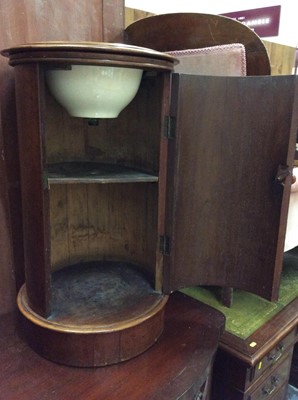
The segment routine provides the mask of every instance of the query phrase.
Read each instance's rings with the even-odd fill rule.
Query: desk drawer
[[[267,370],[265,376],[260,376],[258,380],[244,391],[239,389],[236,384],[238,382],[233,383],[223,379],[223,377],[216,382],[213,389],[213,395],[212,399],[217,400],[284,400],[283,394],[285,393],[285,388],[288,382],[290,366],[291,366],[291,353],[285,357],[276,364],[275,368]]]
[[[251,383],[254,381],[267,370],[267,368],[273,367],[286,353],[288,349],[292,347],[295,342],[296,331],[294,329],[284,338],[265,356],[256,365],[252,370],[252,374],[250,378]]]
[[[274,368],[266,378],[262,379],[260,383],[257,388],[252,387],[251,389],[247,391],[245,395],[244,400],[272,400],[278,398],[279,400],[283,400],[283,397],[275,397],[281,394],[288,381],[291,364],[291,356],[288,356],[284,361],[278,364],[276,368]]]
[[[218,351],[215,362],[214,370],[214,374],[217,380],[226,384],[230,385],[244,392],[248,390],[252,385],[259,384],[256,382],[266,374],[270,374],[270,370],[275,369],[276,365],[283,362],[286,358],[292,355],[293,347],[296,333],[294,328],[287,336],[282,339],[259,361],[254,366],[250,366],[233,356],[227,353],[222,350]]]
[[[285,400],[287,399],[287,395],[288,387],[287,383],[279,389],[279,391],[272,395],[274,396],[269,399],[271,400]]]
[[[296,387],[298,387],[298,343],[297,343],[294,348],[293,356],[292,361],[290,375],[290,384]]]

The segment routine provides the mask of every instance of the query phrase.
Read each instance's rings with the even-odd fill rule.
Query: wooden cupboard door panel
[[[282,185],[275,182],[279,165],[293,165],[295,136],[297,128],[297,106],[294,102],[297,85],[294,76],[267,77],[206,77],[187,75],[174,75],[172,85],[172,114],[176,119],[175,139],[169,140],[169,150],[167,234],[170,238],[170,254],[164,258],[164,291],[169,292],[182,287],[197,285],[209,285],[228,286],[253,292],[268,299],[277,298],[281,269],[287,212],[291,179],[287,177]]]

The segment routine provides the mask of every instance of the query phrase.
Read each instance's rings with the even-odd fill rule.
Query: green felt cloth
[[[283,272],[279,295],[279,300],[276,302],[271,302],[253,294],[243,291],[235,289],[233,295],[233,303],[232,307],[228,308],[222,305],[218,294],[218,290],[205,287],[193,287],[180,290],[184,293],[213,307],[222,312],[226,318],[226,330],[236,336],[245,339],[251,335],[256,330],[281,310],[285,306],[298,296],[298,257],[290,255],[285,255],[285,259],[284,263]]]

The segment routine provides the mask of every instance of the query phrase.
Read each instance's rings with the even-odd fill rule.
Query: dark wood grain
[[[165,291],[171,291],[183,286],[200,285],[210,285],[227,286],[251,291],[268,299],[277,299],[283,259],[283,250],[291,179],[288,175],[284,186],[276,183],[276,175],[280,165],[293,165],[294,147],[297,125],[297,111],[296,100],[297,82],[294,76],[264,77],[206,77],[174,74],[172,96],[179,101],[172,111],[176,119],[176,137],[169,144],[171,162],[174,166],[169,175],[169,203],[167,221],[171,238],[171,254],[166,258]]]
[[[294,347],[293,357],[292,362],[290,376],[290,384],[297,388],[298,388],[298,343],[296,343],[296,344]]]
[[[50,164],[47,168],[48,174],[48,184],[83,183],[122,183],[145,182],[158,182],[158,176],[134,169],[123,166],[118,166],[114,164],[106,164],[91,162],[71,162],[67,163]]]
[[[125,45],[93,43],[46,42],[41,44],[30,44],[17,46],[1,53],[9,57],[9,63],[15,66],[16,88],[16,95],[18,111],[18,125],[21,167],[25,257],[27,290],[29,302],[34,311],[46,318],[50,313],[50,268],[51,261],[50,246],[50,232],[49,189],[46,174],[46,160],[51,157],[51,151],[47,147],[47,140],[51,135],[51,131],[47,131],[47,121],[55,120],[55,108],[51,114],[52,108],[48,107],[45,80],[45,69],[53,62],[58,65],[66,63],[100,64],[133,66],[159,72],[164,70],[168,73],[173,67],[175,59],[163,53]],[[159,132],[159,126],[153,134],[147,131],[147,138],[152,144],[149,153],[144,138],[137,131],[134,135],[124,132],[123,146],[113,138],[114,146],[110,148],[105,142],[106,152],[101,146],[100,155],[105,154],[106,160],[113,160],[114,164],[119,162],[125,166],[131,163],[130,157],[136,159],[142,170],[142,166],[159,160],[158,156]],[[59,128],[59,132],[64,128],[70,133],[68,139],[68,148],[73,149],[73,133],[70,125],[63,124]],[[87,228],[85,223],[80,216],[75,222],[69,223],[70,229],[79,225],[85,234]],[[86,151],[85,128],[80,132],[82,137],[80,152]],[[109,257],[120,258],[116,248],[114,254],[105,255],[100,253],[98,258]],[[82,205],[87,201],[84,190],[78,198]],[[152,91],[159,96],[163,93],[160,84]],[[138,143],[141,143],[140,149],[131,139],[138,133]],[[161,101],[160,96],[151,103],[157,108]],[[59,153],[61,154],[63,135],[59,135]],[[77,201],[74,208],[81,217],[82,212]],[[133,237],[132,230],[123,222],[126,232]],[[89,250],[84,247],[78,256],[82,258],[85,250],[88,256]],[[158,123],[161,115],[157,113],[156,118],[151,118]],[[145,96],[148,91],[148,80],[145,86]],[[148,115],[148,111],[144,105],[141,109]],[[123,125],[127,128],[127,113]],[[128,244],[122,241],[121,246],[127,248]],[[64,152],[61,157],[67,160],[67,156]],[[78,196],[70,196],[74,202]],[[120,234],[114,233],[112,240]],[[144,158],[140,156],[138,152],[143,152]],[[154,159],[147,155],[154,153]],[[123,217],[117,226],[122,225]],[[158,171],[158,164],[153,167]],[[105,179],[103,183],[111,183]],[[123,178],[122,183],[128,181]],[[81,242],[86,244],[86,239]],[[138,103],[134,106],[138,109]],[[77,254],[78,249],[74,246]],[[117,123],[124,121],[120,119]],[[113,247],[110,241],[109,245]]]
[[[12,240],[12,231],[11,220],[9,210],[9,201],[7,189],[8,185],[7,178],[3,144],[3,138],[0,125],[0,128],[0,187],[0,252],[1,278],[0,281],[0,313],[4,314],[10,311],[14,308],[15,299],[15,283],[13,277],[13,267]]]
[[[152,280],[147,274],[140,271],[140,268],[131,264],[120,262],[112,262],[102,261],[98,262],[81,263],[70,266],[55,272],[52,276],[52,314],[49,320],[52,323],[59,323],[67,326],[86,327],[93,327],[99,329],[108,328],[115,329],[120,325],[141,316],[161,301],[164,296],[159,292],[157,292],[153,289]]]
[[[18,111],[18,126],[20,153],[22,192],[23,223],[26,283],[28,290],[29,301],[35,312],[45,317],[49,316],[50,288],[50,265],[49,242],[49,226],[46,222],[48,218],[49,206],[48,188],[44,183],[43,172],[45,167],[44,144],[44,135],[40,136],[39,128],[42,124],[44,112],[44,102],[43,72],[36,63],[17,67],[15,72],[16,86],[16,96]],[[29,93],[34,92],[34,97]]]
[[[108,41],[122,42],[124,25],[123,16],[124,4],[123,0],[87,1],[80,0],[73,4],[66,0],[56,0],[49,2],[42,2],[38,0],[2,0],[0,7],[0,50],[23,43],[46,40]],[[11,237],[3,230],[3,242],[7,243],[7,251],[12,253],[12,260],[8,254],[1,264],[0,294],[1,302],[0,314],[8,312],[15,307],[15,284],[19,288],[24,280],[24,265],[20,184],[18,145],[16,121],[16,108],[15,103],[13,70],[9,67],[6,59],[1,56],[0,65],[1,131],[3,146],[3,158],[5,165],[1,171],[6,177],[6,181],[1,188],[1,193],[8,199],[4,209],[8,225],[11,232]],[[0,255],[4,257],[4,252]]]
[[[270,74],[270,64],[266,49],[258,36],[250,29],[237,21],[222,16],[196,13],[177,13],[173,14],[167,14],[148,17],[135,22],[125,29],[125,42],[131,44],[152,48],[161,51],[169,51],[207,47],[224,44],[239,43],[244,44],[246,52],[247,68],[247,75],[266,75]]]
[[[290,374],[291,359],[294,345],[297,340],[298,306],[298,299],[296,299],[247,338],[243,340],[227,332],[222,335],[220,346],[214,365],[213,396],[214,400],[221,400],[223,396],[232,400],[242,400],[250,398],[254,400],[265,398],[266,391],[272,391],[272,399],[284,399],[285,394],[284,385],[287,385]]]
[[[64,367],[45,360],[37,355],[20,340],[11,321],[3,317],[1,321],[0,358],[0,368],[1,396],[8,400],[22,398],[26,400],[55,399],[62,399],[69,400],[73,399],[108,400],[122,398],[133,400],[160,400],[193,399],[195,395],[208,376],[219,338],[223,328],[224,319],[222,315],[214,310],[192,299],[177,293],[171,297],[166,309],[166,320],[164,332],[160,339],[152,348],[142,355],[119,365],[93,369],[83,369]]]
[[[111,364],[126,360],[144,351],[158,340],[164,325],[164,308],[167,296],[154,290],[154,282],[150,286],[150,294],[138,280],[138,290],[123,293],[117,283],[123,275],[122,267],[115,272],[110,263],[108,268],[110,275],[119,277],[107,284],[106,274],[93,273],[90,279],[85,279],[90,271],[83,261],[100,260],[118,260],[132,262],[141,270],[147,270],[155,278],[155,257],[158,240],[157,226],[159,153],[162,102],[164,91],[161,73],[170,74],[176,60],[165,53],[119,44],[47,42],[17,46],[2,52],[15,68],[21,172],[26,283],[19,292],[18,305],[24,320],[23,326],[29,344],[40,354],[53,361],[74,366],[98,366]],[[94,139],[96,129],[81,118],[76,130],[72,131],[73,120],[48,94],[45,77],[48,68],[65,66],[65,63],[134,67],[149,70],[149,80],[146,73],[140,92],[127,112],[115,121],[98,121],[100,145]],[[48,174],[52,170],[53,148],[66,163],[57,165],[65,179],[54,180],[67,188],[52,187]],[[129,169],[148,171],[147,179],[134,172],[132,179],[122,172]],[[134,282],[133,275],[127,275],[124,279],[126,286]],[[88,154],[92,141],[94,151],[97,143],[99,151]],[[110,126],[114,122],[115,135],[108,135]],[[79,274],[75,266],[63,268],[74,263],[79,263]],[[62,275],[58,285],[56,277]],[[61,245],[62,235],[66,246]],[[75,171],[70,173],[69,164]],[[145,98],[145,104],[138,101]],[[52,275],[52,270],[59,270]],[[95,170],[97,178],[92,175]],[[106,299],[103,306],[101,300]]]
[[[25,285],[20,291],[18,297],[18,306],[23,316],[22,321],[22,329],[27,341],[36,352],[49,360],[69,366],[86,367],[94,367],[110,365],[125,361],[142,353],[152,346],[161,335],[164,325],[164,308],[167,302],[167,297],[153,290],[145,274],[140,273],[136,267],[124,263],[96,263],[78,264],[53,273],[51,315],[46,319],[32,311],[28,302]]]
[[[221,340],[220,348],[229,353],[250,365],[255,365],[269,351],[274,347],[274,343],[277,343],[294,330],[294,332],[298,322],[298,299],[296,299],[283,309],[283,311],[277,314],[269,321],[245,340],[242,340],[227,332],[225,332]],[[297,331],[293,335],[297,342]],[[258,345],[253,347],[250,344],[254,342]]]
[[[220,400],[224,399],[235,400],[261,400],[265,398],[282,400],[286,400],[286,392],[285,387],[287,386],[290,366],[291,362],[291,354],[288,354],[288,356],[280,361],[259,380],[254,383],[246,390],[242,390],[232,384],[237,382],[237,380],[232,381],[216,378],[219,384],[218,391],[213,396],[214,400]],[[225,368],[229,368],[226,365]]]

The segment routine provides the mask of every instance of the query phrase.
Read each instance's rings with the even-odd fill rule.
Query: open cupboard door
[[[297,83],[295,76],[231,77],[210,77],[174,74],[172,84],[171,121],[175,126],[175,132],[171,132],[169,142],[169,161],[167,191],[166,237],[170,240],[164,259],[164,291],[168,293],[183,287],[198,285],[226,286],[249,291],[270,300],[277,300],[282,265],[284,241],[291,181],[290,173],[293,163],[297,125]]]

